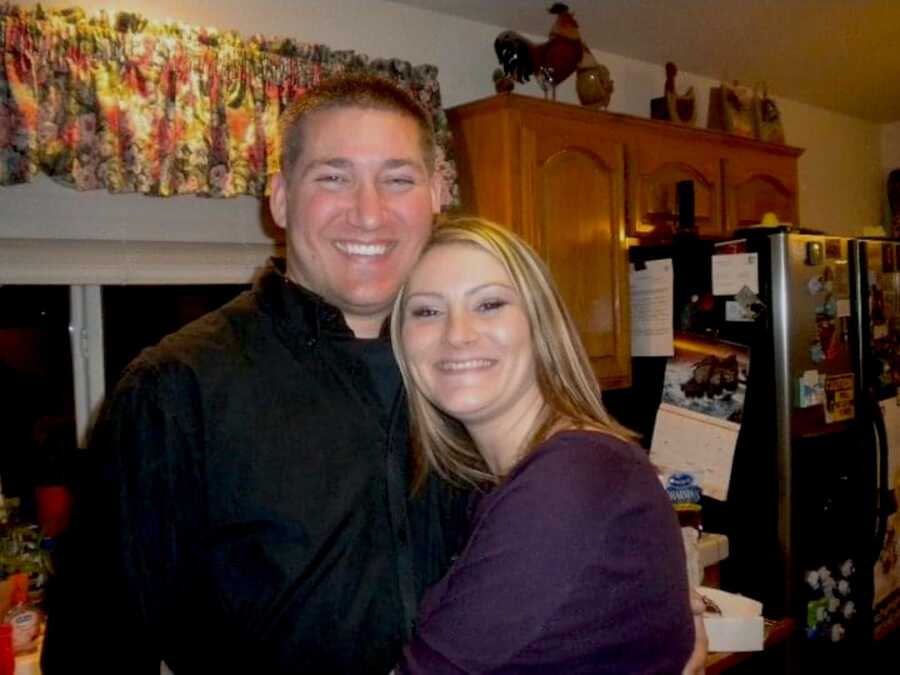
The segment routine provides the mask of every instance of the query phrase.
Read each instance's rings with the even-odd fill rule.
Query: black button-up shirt
[[[421,496],[411,497],[406,405],[388,341],[357,341],[337,310],[270,268],[251,291],[143,352],[129,368],[104,408],[92,444],[102,466],[84,501],[85,510],[62,557],[57,604],[51,610],[45,665],[47,675],[69,671],[82,639],[94,671],[98,650],[113,672],[156,673],[162,657],[177,675],[214,672],[305,673],[376,673],[389,671],[414,623],[416,607],[425,588],[440,577],[459,541],[460,499],[434,481]],[[92,608],[61,594],[80,583],[94,584]],[[85,627],[85,611],[104,611],[103,628]]]

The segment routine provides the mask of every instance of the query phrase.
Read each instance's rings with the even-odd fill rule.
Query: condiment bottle
[[[14,654],[26,653],[35,650],[37,646],[37,639],[40,627],[40,613],[27,601],[27,592],[21,587],[13,590],[12,607],[5,618],[5,622],[12,627],[12,647]]]

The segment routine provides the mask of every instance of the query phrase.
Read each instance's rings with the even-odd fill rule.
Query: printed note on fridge
[[[737,253],[739,254],[712,255],[712,280],[713,296],[737,295],[745,285],[754,293],[759,293],[758,256],[754,253]]]
[[[636,269],[633,263],[630,270],[631,344],[632,356],[670,356],[674,354],[673,341],[673,268],[671,259],[645,261],[641,269]]]

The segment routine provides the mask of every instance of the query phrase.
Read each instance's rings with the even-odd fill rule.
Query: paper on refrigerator
[[[758,261],[756,252],[712,255],[712,285],[713,295],[718,296],[737,295],[745,286],[754,293],[759,293]]]
[[[749,369],[749,354],[746,347],[707,339],[700,336],[677,333],[674,342],[675,354],[667,364],[661,405],[658,411],[651,444],[650,459],[664,475],[684,471],[693,474],[706,496],[721,500],[726,500],[736,444],[742,418],[747,376]]]
[[[692,473],[706,496],[724,501],[727,497],[734,452],[740,425],[663,403],[657,415],[651,448],[651,461],[663,475],[679,472]]]
[[[673,267],[671,259],[645,261],[640,265],[641,269],[637,269],[635,263],[630,266],[631,348],[632,356],[673,356]]]

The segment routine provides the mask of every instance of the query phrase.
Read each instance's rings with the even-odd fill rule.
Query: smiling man
[[[287,276],[295,282],[313,290],[343,312],[346,321],[357,337],[370,338],[377,336],[403,281],[431,232],[432,218],[440,208],[440,177],[433,172],[434,143],[426,116],[416,108],[406,113],[374,99],[367,104],[361,90],[357,89],[360,104],[349,107],[324,106],[316,110],[306,98],[288,114],[285,121],[285,171],[274,178],[270,205],[275,222],[288,232]]]
[[[399,374],[382,327],[397,293],[430,234],[440,200],[440,182],[434,171],[435,144],[429,118],[406,92],[382,79],[350,75],[307,92],[282,118],[282,173],[275,177],[269,205],[276,223],[286,230],[287,261],[273,260],[250,291],[145,351],[131,365],[108,400],[96,426],[92,445],[102,463],[88,489],[59,582],[73,593],[51,612],[44,664],[47,675],[71,672],[75,662],[94,672],[159,673],[161,660],[175,673],[388,673],[411,633],[421,593],[444,573],[456,548],[461,500],[436,481],[416,499],[410,498],[407,411]],[[93,607],[104,612],[102,632],[83,616]]]

